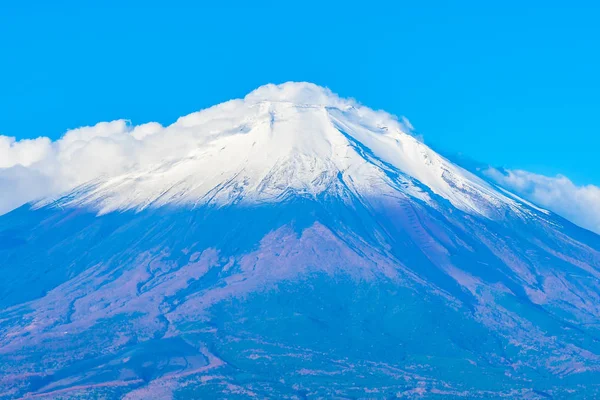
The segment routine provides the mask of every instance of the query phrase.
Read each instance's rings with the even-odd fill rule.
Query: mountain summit
[[[496,207],[514,207],[515,203],[481,179],[449,162],[412,136],[396,118],[384,112],[376,112],[353,101],[341,99],[326,89],[309,83],[290,83],[280,85],[266,85],[249,94],[242,100],[234,100],[182,118],[153,137],[149,134],[140,138],[141,146],[152,147],[166,139],[175,143],[184,142],[184,146],[166,150],[156,161],[132,167],[127,173],[97,180],[66,204],[93,205],[103,212],[116,210],[137,209],[168,204],[219,205],[281,201],[290,196],[377,196],[400,193],[429,201],[420,186],[424,185],[436,195],[443,197],[462,210],[487,215],[495,212]]]
[[[500,398],[596,397],[600,395],[600,237],[533,205],[455,165],[412,136],[409,125],[384,112],[372,110],[308,82],[263,86],[246,96],[184,117],[168,127],[146,126],[131,128],[115,142],[129,156],[127,168],[106,169],[61,195],[26,205],[0,217],[0,398],[387,398],[393,397]],[[85,132],[73,132],[69,138],[68,156],[86,147]],[[108,147],[105,134],[96,141]]]

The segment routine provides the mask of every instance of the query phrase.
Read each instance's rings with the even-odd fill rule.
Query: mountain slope
[[[26,396],[135,398],[270,397],[384,398],[395,397],[537,398],[597,395],[600,363],[599,309],[600,238],[524,201],[449,162],[412,137],[395,118],[342,99],[312,84],[288,84],[261,88],[247,96],[183,118],[157,136],[141,138],[143,147],[167,140],[170,135],[185,135],[186,150],[166,151],[163,157],[87,183],[62,196],[26,206],[0,217],[0,386],[6,398]]]

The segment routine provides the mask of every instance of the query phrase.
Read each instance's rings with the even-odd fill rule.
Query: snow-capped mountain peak
[[[357,195],[368,197],[402,193],[428,202],[430,193],[443,197],[461,210],[490,216],[498,206],[514,206],[515,202],[476,176],[451,163],[411,135],[407,125],[386,112],[372,110],[351,100],[340,98],[329,90],[310,83],[289,82],[284,84],[262,86],[241,99],[230,101],[180,118],[173,124],[156,132],[137,136],[134,143],[142,155],[152,150],[161,155],[143,158],[124,173],[104,176],[86,184],[59,201],[64,205],[91,205],[103,213],[115,210],[135,209],[172,204],[186,205],[250,203],[280,201],[291,195],[314,197],[323,194],[338,196]]]

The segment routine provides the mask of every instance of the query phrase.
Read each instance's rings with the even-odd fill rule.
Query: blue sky
[[[600,107],[600,9],[592,2],[459,2],[373,2],[234,2],[173,2],[174,6],[150,2],[104,2],[100,5],[78,1],[46,2],[26,1],[4,6],[0,17],[0,133],[20,139],[47,136],[56,140],[69,128],[122,118],[130,119],[135,125],[153,120],[167,125],[182,115],[246,93],[265,83],[304,80],[328,87],[342,96],[354,97],[365,105],[408,117],[427,143],[445,152],[457,152],[486,163],[550,175],[562,173],[578,184],[600,184],[598,161],[600,134],[597,118]]]

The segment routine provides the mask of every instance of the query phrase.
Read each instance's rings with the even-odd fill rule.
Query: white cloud
[[[529,200],[558,214],[580,226],[600,234],[600,187],[592,185],[577,186],[565,176],[559,175],[555,177],[550,177],[521,170],[513,170],[501,171],[491,168],[484,172],[502,186]]]
[[[48,138],[28,139],[17,141],[12,137],[0,136],[0,168],[8,168],[17,165],[28,166],[46,157],[51,151],[51,142]]]
[[[160,151],[150,138],[154,134],[165,132],[166,128],[157,123],[151,123],[133,127],[125,119],[109,122],[102,122],[92,126],[83,127],[67,131],[62,137],[54,142],[45,137],[15,141],[14,137],[0,136],[0,214],[7,212],[27,202],[51,195],[55,195],[71,189],[81,184],[103,176],[112,176],[124,172],[142,162],[152,163],[169,156],[169,151]]]
[[[85,172],[89,171],[88,164],[82,165],[76,162],[76,155],[84,149],[89,140],[75,140],[67,133],[63,138],[55,142],[45,137],[30,140],[28,139],[18,141],[11,137],[0,136],[0,214],[8,211],[26,202],[45,196],[63,191],[79,183],[77,176],[85,177]]]

